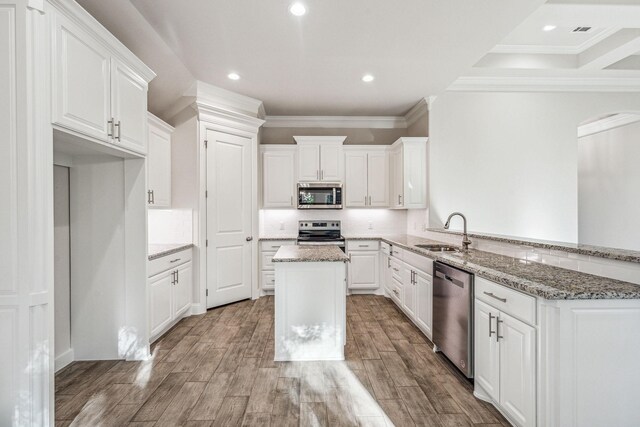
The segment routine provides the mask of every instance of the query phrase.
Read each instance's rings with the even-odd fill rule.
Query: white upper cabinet
[[[262,153],[263,177],[263,208],[296,208],[295,185],[295,155],[296,151],[295,147],[288,146],[262,146]]]
[[[147,152],[147,83],[128,67],[116,59],[112,59],[111,75],[112,79],[111,85],[112,93],[111,99],[112,113],[114,120],[114,140],[116,144],[132,151],[143,154]]]
[[[110,52],[93,38],[88,36],[67,18],[58,14],[55,19],[55,51],[53,57],[54,66],[53,99],[54,103],[53,114],[53,121],[58,124],[103,141],[111,141],[110,72]]]
[[[385,148],[379,149],[358,147],[353,149],[345,149],[345,198],[347,207],[389,207],[389,181],[388,154]]]
[[[346,138],[345,136],[293,136],[298,145],[298,181],[305,182],[323,181],[328,182],[341,182],[343,178],[342,174],[343,166],[343,143]]]
[[[147,100],[148,82],[155,76],[153,72],[83,10],[74,12],[83,14],[82,26],[67,16],[68,10],[58,10],[52,13],[52,119],[59,129],[85,136],[121,149],[144,155],[147,151]]]
[[[156,207],[169,208],[171,205],[171,139],[173,128],[152,114],[148,112],[148,143],[147,166],[147,180],[148,186],[147,197],[147,201],[150,207]]]
[[[395,142],[392,146],[392,176],[391,180],[392,196],[392,206],[397,208],[414,209],[427,207],[427,149],[426,145],[428,138],[424,137],[402,137]]]

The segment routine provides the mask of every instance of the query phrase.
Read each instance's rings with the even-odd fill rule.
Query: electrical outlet
[[[373,229],[373,225],[372,221],[369,221],[368,225],[368,229],[372,230]]]

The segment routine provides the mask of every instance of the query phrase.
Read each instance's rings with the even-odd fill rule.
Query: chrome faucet
[[[463,234],[462,247],[464,252],[468,252],[469,245],[472,243],[469,239],[467,232],[467,222],[466,218],[462,213],[458,212],[453,212],[455,213],[450,214],[444,225],[444,229],[449,229],[452,217],[458,215],[463,219]]]

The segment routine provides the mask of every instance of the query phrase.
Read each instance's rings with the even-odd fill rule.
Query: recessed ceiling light
[[[302,16],[306,14],[306,8],[303,4],[299,2],[292,3],[289,9],[290,13],[294,15],[295,16]]]
[[[229,73],[227,77],[232,80],[239,80],[240,78],[240,76],[236,73]]]
[[[370,74],[366,74],[362,77],[362,81],[365,82],[372,82],[374,80],[374,76]]]
[[[548,32],[553,30],[557,28],[557,26],[555,25],[546,25],[541,29],[544,31]]]

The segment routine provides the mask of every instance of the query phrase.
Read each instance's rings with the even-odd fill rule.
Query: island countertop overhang
[[[349,260],[348,256],[336,245],[309,246],[293,245],[282,245],[272,259],[274,263],[297,262],[348,262]]]

